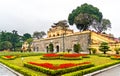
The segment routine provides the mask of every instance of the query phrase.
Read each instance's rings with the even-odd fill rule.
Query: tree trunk
[[[104,51],[104,54],[106,54],[106,51]]]

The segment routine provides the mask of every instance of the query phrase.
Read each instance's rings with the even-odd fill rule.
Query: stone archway
[[[46,50],[47,54],[49,50],[47,45]]]
[[[57,45],[56,48],[56,52],[59,52],[59,45]]]
[[[37,53],[39,51],[39,47],[36,47]]]

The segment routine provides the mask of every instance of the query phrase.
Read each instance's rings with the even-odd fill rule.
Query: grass
[[[23,64],[25,62],[33,62],[44,63],[48,62],[54,64],[71,63],[69,62],[74,63],[87,62],[88,62],[88,61],[93,63],[94,64],[96,65],[94,66],[101,65],[107,63],[114,62],[118,60],[113,60],[108,57],[101,57],[94,55],[90,55],[90,58],[84,58],[81,60],[42,60],[39,58],[43,56],[40,55],[40,56],[36,56],[22,57],[17,58],[14,60],[4,60],[4,61],[9,63],[12,64],[19,66],[26,69],[27,70],[28,70],[37,74],[39,75],[37,76],[48,76],[46,74],[39,72],[37,72],[35,71],[24,67]],[[23,61],[22,59],[23,57]]]

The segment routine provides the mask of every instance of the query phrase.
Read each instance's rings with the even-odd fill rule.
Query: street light
[[[63,52],[65,52],[65,48],[64,37],[64,32],[63,34]]]
[[[23,64],[24,58],[22,57],[21,59]]]
[[[63,31],[64,29],[63,36],[63,52],[65,52],[65,39],[64,41],[66,33],[66,28],[67,27],[63,26]]]

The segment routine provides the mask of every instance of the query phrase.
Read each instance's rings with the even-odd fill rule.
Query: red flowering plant
[[[95,64],[91,64],[90,62],[74,63],[70,63],[58,64],[44,63],[43,63],[29,62],[28,63],[24,63],[24,66],[31,69],[36,71],[40,71],[47,74],[51,76],[56,76],[61,75],[67,73],[76,71],[81,70],[95,66],[93,65]]]
[[[1,56],[1,58],[9,60],[12,60],[16,58],[16,56],[8,55],[6,56]]]
[[[78,59],[76,60],[81,59],[83,58],[81,57],[88,57],[88,55],[86,54],[75,54],[77,53],[71,54],[65,54],[61,55],[59,54],[52,53],[48,54],[44,54],[42,58],[40,59]]]
[[[120,55],[115,55],[111,56],[111,59],[115,59],[120,60]]]
[[[80,55],[78,54],[64,54],[63,57],[80,57]]]
[[[40,59],[59,59],[60,58],[59,54],[51,53],[49,54],[45,54],[44,53],[43,58]]]
[[[80,56],[85,57],[89,57],[88,54],[80,54]]]
[[[47,68],[54,70],[63,69],[72,67],[77,66],[79,66],[87,64],[92,64],[89,62],[77,63],[68,63],[60,64],[56,66],[55,64],[47,63],[41,63],[31,62],[27,62],[30,64],[42,67]]]
[[[44,57],[58,57],[60,55],[53,53],[49,54],[44,54]]]
[[[78,54],[74,53],[76,54],[65,54],[63,55],[63,59],[82,59],[82,57],[87,57],[87,54]]]

